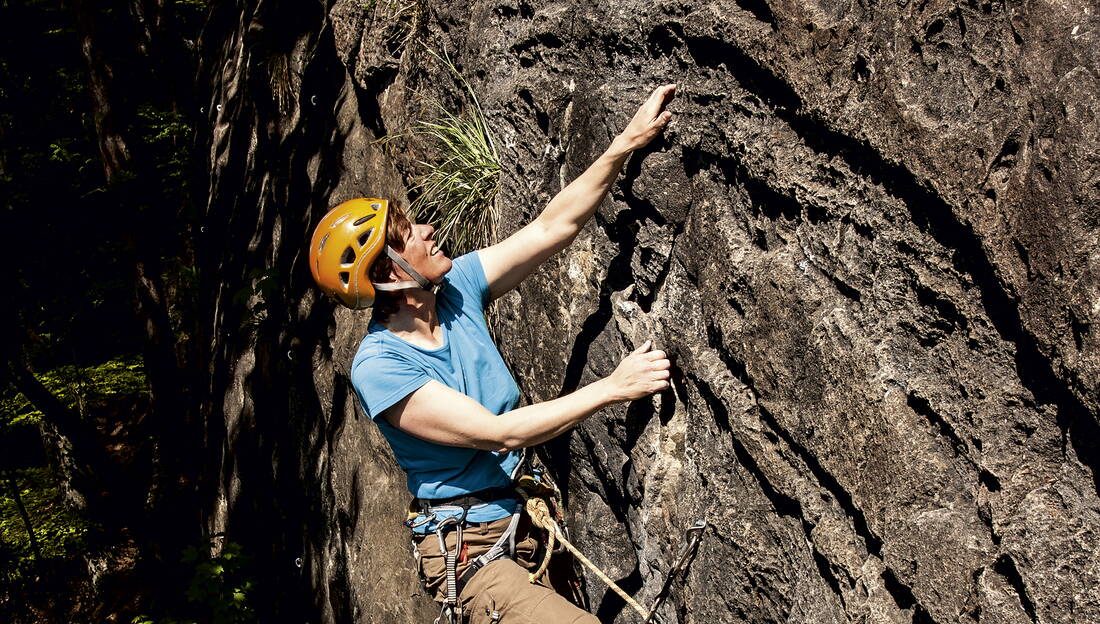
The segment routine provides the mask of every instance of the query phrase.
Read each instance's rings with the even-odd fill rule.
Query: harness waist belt
[[[502,499],[516,499],[517,495],[514,486],[498,486],[452,497],[434,499],[414,498],[413,503],[416,508],[423,510],[446,505],[453,505],[465,508]]]

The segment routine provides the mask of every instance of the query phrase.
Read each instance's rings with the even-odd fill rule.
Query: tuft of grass
[[[427,5],[425,0],[360,0],[360,10],[371,15],[378,34],[378,39],[393,57],[399,57],[411,40],[422,32],[427,22]]]
[[[455,114],[436,104],[440,114],[438,119],[418,121],[414,132],[435,141],[441,148],[443,159],[440,163],[419,162],[426,168],[426,173],[414,179],[414,189],[418,193],[409,210],[417,221],[432,223],[436,228],[436,240],[449,245],[452,257],[489,245],[495,238],[496,216],[496,196],[500,187],[501,163],[485,115],[473,90],[447,57],[429,50],[453,74],[468,96],[470,104],[463,113]]]

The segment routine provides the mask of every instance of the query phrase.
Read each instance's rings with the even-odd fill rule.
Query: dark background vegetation
[[[62,621],[128,621],[139,613],[154,612],[164,617],[233,620],[247,611],[243,596],[246,581],[227,578],[239,574],[244,557],[210,561],[208,543],[192,510],[195,491],[194,456],[199,440],[188,434],[197,407],[191,395],[196,296],[200,277],[194,261],[193,240],[197,210],[191,196],[193,123],[200,112],[192,100],[196,70],[195,47],[208,7],[198,0],[133,1],[109,3],[6,0],[0,4],[0,182],[4,264],[2,404],[0,434],[3,495],[0,504],[0,620],[11,622]]]

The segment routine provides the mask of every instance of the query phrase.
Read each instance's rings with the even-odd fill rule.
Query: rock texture
[[[547,400],[610,372],[628,349],[650,337],[676,358],[675,389],[654,399],[600,414],[539,452],[566,485],[577,544],[644,604],[654,599],[684,529],[703,516],[711,523],[696,559],[660,614],[668,622],[907,622],[1072,623],[1100,621],[1100,197],[1100,19],[1092,2],[988,2],[680,1],[593,3],[543,1],[274,3],[268,0],[216,6],[204,38],[209,194],[203,248],[208,310],[210,481],[223,494],[206,510],[209,523],[248,545],[272,571],[263,608],[277,621],[428,622],[435,610],[416,590],[400,525],[404,480],[374,428],[353,407],[345,372],[366,320],[316,299],[303,256],[310,228],[331,204],[359,195],[405,197],[418,162],[437,155],[417,136],[374,142],[406,132],[438,102],[461,107],[462,90],[426,49],[446,50],[479,95],[504,160],[501,233],[517,229],[601,152],[654,84],[676,81],[675,122],[656,144],[633,157],[608,200],[572,247],[495,305],[492,319],[504,353],[529,401]],[[590,577],[587,588],[601,621],[635,621],[630,609]],[[253,288],[254,270],[275,271],[276,293]],[[259,312],[233,301],[242,290]]]

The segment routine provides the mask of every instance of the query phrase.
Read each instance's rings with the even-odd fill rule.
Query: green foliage
[[[182,194],[187,176],[187,169],[190,159],[190,140],[192,129],[181,114],[173,111],[161,110],[150,105],[144,105],[138,108],[137,115],[140,133],[147,150],[154,155],[153,169],[166,186],[165,195]]]
[[[187,618],[168,617],[156,620],[147,615],[139,615],[132,620],[131,624],[243,624],[255,621],[255,612],[248,602],[249,594],[254,585],[248,576],[252,561],[237,542],[225,541],[218,554],[212,554],[213,547],[225,534],[218,534],[184,550],[182,561],[193,567],[193,575],[185,594],[193,612]]]
[[[431,52],[440,59],[463,87],[471,102],[465,113],[455,114],[436,104],[442,116],[434,120],[420,120],[415,134],[426,136],[438,143],[443,154],[443,162],[435,163],[422,162],[428,172],[415,180],[415,189],[419,193],[409,209],[417,221],[434,223],[437,231],[436,238],[442,243],[449,242],[451,255],[456,256],[489,244],[494,237],[496,216],[495,199],[500,187],[501,162],[482,109],[471,87],[447,58]]]
[[[69,406],[74,408],[91,403],[96,403],[116,396],[137,394],[146,391],[147,384],[142,361],[133,355],[110,360],[94,366],[82,367],[67,365],[59,367],[38,375],[40,381],[53,393]],[[0,397],[0,427],[38,423],[43,415],[20,393],[10,389]]]
[[[81,156],[73,151],[74,139],[66,137],[62,137],[50,145],[50,160],[55,162],[68,164],[79,160]]]
[[[208,608],[213,624],[226,624],[251,621],[254,612],[247,602],[247,594],[252,588],[252,581],[247,579],[245,572],[250,563],[250,558],[243,554],[241,546],[235,542],[227,541],[217,555],[211,557],[209,546],[191,547],[186,550],[183,557],[184,563],[195,564],[195,573],[186,594],[189,601]]]
[[[61,559],[73,556],[82,549],[91,527],[88,522],[71,510],[62,500],[53,475],[47,468],[27,468],[12,471],[20,491],[20,496],[29,516],[41,555],[45,559]],[[9,559],[0,562],[0,577],[9,582],[15,582],[25,578],[33,563],[30,539],[5,474],[0,499],[0,542],[7,547]]]

